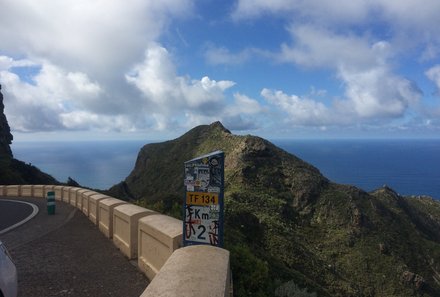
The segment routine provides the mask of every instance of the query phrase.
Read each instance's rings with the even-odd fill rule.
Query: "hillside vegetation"
[[[146,145],[140,151],[134,169],[124,181],[110,189],[110,194],[137,200],[145,206],[180,217],[184,192],[183,181],[183,162],[214,150],[222,150],[226,153],[225,168],[225,237],[226,246],[231,252],[235,296],[397,296],[440,296],[440,202],[427,197],[417,198],[401,197],[389,188],[381,188],[372,193],[367,193],[355,187],[335,184],[322,176],[319,170],[259,137],[233,135],[218,122],[210,125],[196,127],[176,140]]]

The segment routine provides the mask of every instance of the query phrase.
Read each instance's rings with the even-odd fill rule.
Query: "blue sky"
[[[219,1],[166,0],[162,1],[136,0],[119,1],[101,0],[90,1],[82,0],[0,0],[0,82],[5,99],[5,111],[16,140],[76,139],[164,139],[176,137],[195,126],[219,120],[234,133],[257,135],[268,138],[388,138],[438,137],[440,128],[440,5],[439,0],[337,0],[253,0]]]

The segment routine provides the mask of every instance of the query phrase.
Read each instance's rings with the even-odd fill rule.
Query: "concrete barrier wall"
[[[6,196],[12,197],[16,197],[20,196],[20,190],[21,190],[19,185],[8,185],[10,186],[6,186]]]
[[[204,245],[196,245],[182,248],[175,251],[170,257],[154,279],[151,282],[140,297],[158,297],[200,296],[221,297],[231,296],[231,289],[229,259],[229,251],[215,247]]]
[[[66,201],[66,198],[63,198],[64,193],[63,188],[65,187],[61,186],[55,186],[54,185],[53,190],[55,193],[55,199],[61,201],[63,201],[69,203],[69,199],[68,196]],[[46,193],[47,195],[47,192]]]
[[[33,195],[33,185],[22,185],[21,188],[21,196],[26,197],[32,197]]]
[[[132,204],[124,204],[114,208],[113,219],[113,244],[120,249],[122,253],[130,259],[134,259],[137,258],[138,242],[138,223],[139,219],[148,216],[153,215],[158,213]]]
[[[94,194],[89,197],[89,219],[96,225],[100,224],[99,223],[99,201],[103,200],[104,199],[111,198],[111,197],[106,195],[100,194]]]
[[[78,200],[79,200],[81,196],[81,192],[84,191],[88,191],[85,189],[73,187],[68,189],[69,197],[69,202],[66,201],[66,203],[70,203],[71,206],[77,207]]]
[[[89,190],[81,193],[81,198],[78,198],[82,200],[82,205],[81,209],[84,214],[88,217],[89,215],[89,202],[90,196],[95,195],[93,194],[98,194],[98,193],[94,191]]]
[[[138,233],[138,268],[146,275],[149,280],[153,279],[174,251],[181,247],[182,241],[182,221],[176,219],[168,216],[158,214],[153,216],[144,217],[139,220]]]
[[[100,201],[98,205],[99,219],[99,224],[98,222],[99,230],[108,238],[112,238],[113,236],[113,211],[115,207],[126,203],[128,203],[121,200],[114,198],[108,198]]]
[[[77,188],[77,190],[75,191],[70,191],[75,193],[73,196],[71,192],[70,204],[75,207],[81,210],[82,202],[82,193],[88,191],[87,189]]]
[[[44,189],[44,185],[34,185],[33,188],[33,197],[41,198],[45,197]]]
[[[73,187],[66,186],[62,188],[62,201],[67,203],[71,203],[70,200],[71,200],[70,195],[71,197],[70,189]]]
[[[47,197],[47,193],[51,191],[54,191],[55,193],[55,186],[53,185],[45,185],[44,188],[44,193],[43,198],[46,198]]]
[[[83,194],[90,191],[91,190],[85,189],[83,189],[78,192],[78,195],[76,203],[76,207],[81,211],[83,211],[84,199],[84,198]],[[87,204],[86,208],[87,206],[87,210],[88,208],[88,204]],[[87,201],[86,203],[88,203]]]
[[[182,222],[178,220],[138,206],[133,205],[121,200],[81,188],[47,185],[0,185],[0,196],[10,197],[31,196],[45,199],[48,191],[54,191],[56,199],[70,204],[72,200],[77,200],[76,207],[84,211],[84,204],[87,204],[87,213],[90,220],[99,226],[99,230],[109,238],[113,238],[114,243],[129,259],[138,256],[138,265],[140,270],[152,281],[140,297],[147,297],[160,296],[164,297],[193,296],[232,296],[232,286],[230,280],[229,251],[211,246],[200,245],[181,248],[182,238]],[[82,207],[77,207],[80,200]]]
[[[69,200],[68,202],[66,198],[65,201],[66,203],[70,203],[71,205],[76,207],[76,205],[78,197],[78,192],[83,190],[82,188],[74,187],[65,187],[63,193],[64,191],[64,196],[69,195]]]

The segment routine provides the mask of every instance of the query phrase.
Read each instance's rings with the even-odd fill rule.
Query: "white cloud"
[[[373,64],[381,63],[386,56],[389,45],[386,41],[380,41],[371,45],[372,42],[365,38],[349,34],[343,35],[334,33],[324,28],[308,25],[296,26],[292,25],[288,28],[293,40],[293,45],[283,44],[278,59],[283,62],[292,62],[303,66],[312,67],[324,67],[335,68],[340,67],[365,68]]]
[[[302,19],[319,21],[323,23],[334,22],[342,23],[353,22],[362,22],[366,17],[368,13],[369,1],[363,0],[341,0],[337,2],[330,0],[275,0],[271,1],[259,0],[239,0],[232,14],[232,19],[237,20],[259,17],[267,13],[274,14],[280,14],[289,17],[293,14]]]
[[[0,11],[0,81],[3,85],[6,100],[10,100],[6,110],[12,129],[19,131],[31,131],[59,129],[103,128],[107,123],[110,130],[141,128],[148,126],[155,126],[154,117],[149,117],[144,114],[150,106],[140,98],[133,87],[124,79],[124,75],[131,66],[142,60],[146,48],[163,34],[172,18],[184,18],[192,14],[193,7],[192,0],[173,0],[155,1],[133,0],[124,1],[108,0],[87,1],[83,0],[69,0],[61,2],[52,0],[43,0],[36,3],[30,0],[18,0],[4,2]],[[35,67],[31,79],[16,75],[16,67]],[[29,73],[29,69],[22,68],[23,72]]]
[[[144,61],[136,65],[126,76],[127,81],[135,86],[140,90],[151,109],[160,112],[155,117],[159,130],[174,126],[180,115],[183,126],[188,127],[217,120],[223,120],[231,125],[231,129],[244,126],[246,116],[260,113],[263,109],[257,101],[239,93],[233,95],[234,101],[228,103],[228,97],[224,94],[236,84],[231,81],[223,80],[219,81],[213,80],[206,76],[198,80],[183,76],[179,76],[172,61],[172,57],[166,49],[157,44],[152,44],[146,52]]]
[[[422,31],[426,33],[431,32],[434,30],[439,30],[436,27],[438,23],[438,16],[440,12],[440,2],[435,0],[425,0],[422,2],[415,0],[376,0],[369,5],[377,8],[377,12],[380,12],[383,16],[383,18],[395,26],[397,26],[406,30],[413,30],[417,32]]]
[[[157,43],[151,43],[145,53],[144,61],[133,66],[125,76],[127,85],[125,89],[130,85],[135,86],[141,93],[122,101],[113,94],[107,94],[113,90],[108,85],[104,86],[93,80],[85,73],[68,71],[47,61],[33,62],[26,62],[2,56],[1,60],[0,82],[5,86],[3,90],[7,107],[7,113],[10,124],[15,131],[64,130],[132,131],[143,129],[163,130],[183,126],[187,128],[193,125],[218,120],[225,120],[231,122],[232,118],[241,120],[241,128],[246,120],[246,115],[258,114],[261,110],[257,101],[238,93],[233,96],[233,102],[228,103],[229,97],[224,94],[236,83],[225,80],[216,81],[206,76],[198,80],[185,76],[179,76],[169,52]],[[10,69],[18,65],[36,65],[41,68],[31,83],[23,81]],[[114,103],[115,107],[107,108]]]
[[[102,74],[111,69],[125,67],[142,56],[146,43],[156,40],[164,30],[170,16],[183,16],[192,12],[192,0],[176,1],[172,0],[158,1],[129,0],[123,2],[115,0],[99,0],[95,1],[77,0],[58,1],[50,0],[42,0],[37,3],[31,0],[4,1],[0,15],[0,38],[2,42],[2,49],[11,52],[19,52],[30,57],[44,57],[60,67],[87,69],[92,75]]]
[[[440,65],[435,65],[426,71],[425,74],[429,79],[435,83],[437,90],[438,93],[440,93]]]
[[[269,14],[281,17],[297,25],[306,24],[324,27],[336,31],[352,30],[361,34],[371,35],[375,33],[378,27],[387,29],[383,32],[388,40],[400,46],[403,53],[411,49],[423,47],[420,57],[422,59],[433,59],[439,56],[440,38],[438,22],[438,15],[440,15],[440,2],[436,0],[427,0],[422,2],[415,0],[344,0],[336,2],[331,0],[277,0],[273,1],[257,0],[239,0],[231,15],[234,20],[242,20],[259,18]]]
[[[126,80],[137,87],[145,97],[149,106],[153,106],[154,110],[159,110],[166,115],[171,115],[183,110],[194,113],[203,113],[206,115],[214,115],[224,108],[224,102],[225,98],[224,93],[227,89],[231,88],[235,83],[231,81],[215,81],[206,76],[199,80],[192,80],[188,77],[178,76],[170,55],[166,49],[157,44],[152,44],[146,52],[144,61],[134,66],[132,70],[126,75]]]
[[[346,85],[346,89],[345,93],[347,98],[345,102],[340,102],[349,110],[353,109],[360,118],[393,118],[403,116],[410,106],[414,106],[421,100],[421,92],[412,82],[404,78],[398,76],[390,72],[387,67],[376,66],[359,72],[344,71],[344,69],[339,69],[339,74]]]
[[[0,71],[6,71],[12,68],[17,67],[28,67],[37,66],[37,64],[29,60],[25,59],[15,60],[10,57],[2,55],[0,55]]]
[[[263,90],[262,95],[269,102],[278,107],[292,117],[292,122],[304,125],[316,125],[365,121],[379,119],[404,117],[411,107],[416,106],[421,99],[422,93],[414,82],[395,73],[393,69],[394,58],[407,50],[420,44],[425,47],[419,57],[426,60],[434,58],[439,54],[440,36],[436,25],[440,11],[440,2],[429,0],[421,5],[419,1],[410,0],[400,1],[377,0],[371,1],[360,0],[356,1],[349,0],[336,3],[329,0],[311,0],[307,1],[287,0],[266,1],[260,0],[239,0],[231,17],[237,20],[260,18],[270,14],[284,18],[290,24],[286,27],[292,38],[291,43],[283,43],[275,60],[284,63],[292,63],[296,66],[331,70],[341,82],[341,86],[345,89],[343,97],[332,99],[332,104],[328,106],[311,98],[287,95],[280,91]],[[436,68],[432,68],[425,74],[438,85]],[[376,37],[373,25],[381,26],[382,36]]]
[[[231,116],[233,115],[244,114],[257,114],[263,111],[263,108],[258,101],[247,96],[239,93],[235,93],[234,96],[235,101],[233,105],[229,106],[227,109],[227,114]]]
[[[208,64],[217,65],[221,64],[228,65],[237,65],[242,64],[246,62],[251,58],[253,54],[253,50],[249,49],[246,49],[238,53],[231,53],[230,50],[224,47],[216,47],[210,44],[207,48],[204,54],[206,60]]]
[[[215,46],[212,44],[208,44],[204,50],[204,57],[207,64],[212,65],[240,65],[248,62],[260,57],[268,59],[273,59],[273,53],[269,52],[269,51],[253,47],[249,47],[239,51],[235,53],[230,51],[228,48]]]
[[[263,89],[261,94],[268,103],[278,108],[279,112],[289,115],[286,121],[295,125],[308,126],[318,126],[349,125],[362,122],[365,123],[377,121],[379,119],[388,119],[403,118],[408,111],[410,107],[415,107],[420,100],[421,94],[417,87],[410,81],[390,73],[387,67],[376,66],[362,71],[347,70],[342,67],[338,70],[338,74],[345,86],[345,97],[332,100],[331,104],[325,104],[321,101],[306,96],[288,95],[281,91],[276,91],[267,89]]]
[[[67,72],[56,66],[49,63],[41,65],[41,70],[34,78],[33,84],[21,81],[19,76],[9,71],[11,67],[18,67],[14,65],[38,65],[33,62],[22,63],[22,60],[16,61],[10,58],[9,68],[0,71],[0,81],[4,86],[6,109],[10,124],[16,131],[31,131],[40,129],[44,130],[57,129],[61,129],[65,127],[60,119],[63,114],[70,111],[76,107],[84,107],[91,101],[96,100],[101,93],[101,88],[97,83],[91,82],[86,74],[78,72]]]
[[[341,0],[337,2],[330,0],[275,0],[271,1],[259,0],[239,0],[236,5],[232,13],[232,17],[237,20],[261,17],[267,14],[281,15],[287,18],[294,16],[301,21],[309,23],[317,23],[326,24],[330,26],[338,25],[374,23],[385,21],[395,25],[418,30],[432,28],[436,25],[440,8],[440,3],[436,0],[425,0],[422,2],[415,0]]]
[[[76,91],[90,94],[97,95],[101,92],[101,89],[99,85],[95,83],[90,82],[89,78],[88,78],[87,74],[79,72],[69,72],[66,77],[72,84],[76,89]]]
[[[88,130],[91,128],[95,130],[104,131],[108,132],[111,131],[121,131],[130,132],[136,130],[130,118],[126,116],[122,115],[115,115],[111,116],[103,115],[99,115],[83,110],[76,110],[74,111],[60,114],[60,120],[63,126],[68,129],[73,130]]]
[[[334,108],[338,107],[338,112],[343,112],[347,115],[356,115],[360,118],[392,118],[403,116],[409,107],[416,104],[421,99],[421,92],[413,82],[394,73],[389,61],[393,54],[393,48],[390,43],[382,40],[374,41],[367,37],[337,34],[330,31],[316,26],[305,25],[289,27],[294,43],[290,45],[283,44],[278,59],[284,62],[288,62],[307,67],[327,68],[335,72],[336,76],[341,82],[345,90],[345,98],[334,101]],[[320,123],[315,115],[306,112],[310,116],[310,120],[316,119]],[[319,111],[323,110],[322,106],[316,105]]]
[[[259,127],[264,119],[263,119],[266,115],[267,109],[261,105],[258,101],[243,94],[236,93],[232,96],[234,97],[234,101],[227,106],[224,111],[222,116],[222,120],[228,129],[240,131],[247,130],[253,130]]]
[[[19,131],[96,129],[101,130],[134,131],[141,129],[164,130],[221,120],[238,129],[255,128],[265,118],[279,112],[289,115],[293,124],[314,126],[347,124],[403,117],[420,101],[421,92],[413,82],[397,72],[400,57],[411,58],[411,49],[417,48],[418,58],[426,62],[440,55],[440,36],[437,25],[440,12],[440,1],[427,0],[422,4],[414,0],[342,0],[337,3],[329,0],[239,0],[231,17],[236,21],[265,17],[269,14],[278,17],[287,24],[285,33],[275,30],[279,22],[269,23],[278,41],[287,32],[290,38],[281,44],[278,53],[254,47],[252,35],[242,50],[233,51],[228,49],[229,44],[218,46],[214,35],[193,38],[186,25],[168,30],[174,19],[191,16],[195,13],[193,0],[128,0],[124,2],[113,0],[66,0],[61,3],[55,0],[17,0],[4,2],[0,11],[0,78],[5,95],[7,116],[13,129]],[[339,80],[341,94],[336,96],[334,90],[306,95],[288,95],[286,91],[270,91],[270,84],[257,86],[262,80],[249,81],[247,89],[269,87],[260,93],[269,105],[262,103],[238,90],[231,94],[236,83],[226,78],[216,80],[214,76],[218,69],[203,67],[221,65],[241,65],[240,80],[247,81],[245,64],[257,58],[267,65],[257,64],[252,69],[276,69],[280,63],[292,64],[296,74],[303,69],[332,71],[332,79]],[[163,45],[170,43],[174,30],[186,46],[184,51]],[[245,27],[231,37],[235,48],[243,42],[234,39],[242,33],[263,24],[247,22]],[[185,51],[195,50],[194,56],[203,55],[206,64],[191,60],[192,56],[174,60],[185,55]],[[437,65],[425,73],[440,88]],[[211,22],[206,33],[236,25],[229,22],[226,26]],[[196,38],[211,38],[213,41],[201,40],[199,51],[194,46]],[[280,75],[288,74],[288,67],[281,65]],[[195,64],[188,72],[177,67]],[[192,77],[184,74],[207,69]],[[224,67],[228,76],[232,67]],[[201,14],[197,24],[206,16]],[[313,82],[319,88],[326,87]]]
[[[280,110],[284,112],[289,116],[286,120],[286,122],[296,125],[313,126],[319,126],[336,124],[345,122],[344,118],[339,116],[324,104],[308,98],[302,98],[296,95],[288,95],[283,92],[278,90],[276,91],[267,89],[263,89],[260,94],[271,104],[277,106]]]
[[[374,121],[378,119],[389,119],[404,118],[420,101],[422,93],[414,82],[396,73],[393,68],[397,57],[404,54],[412,48],[423,46],[419,58],[426,60],[436,58],[440,52],[440,36],[437,24],[440,11],[440,1],[428,0],[421,5],[419,1],[412,0],[398,1],[379,0],[369,1],[361,0],[355,1],[349,0],[336,3],[329,0],[310,0],[306,1],[288,0],[265,1],[261,0],[239,0],[232,14],[233,20],[253,19],[264,17],[268,14],[284,18],[289,25],[286,27],[291,36],[291,42],[281,44],[280,52],[274,56],[277,61],[283,63],[291,63],[297,66],[330,70],[341,83],[345,95],[332,99],[332,105],[326,105],[312,98],[288,95],[280,91],[263,90],[262,95],[267,101],[289,115],[292,123],[304,125],[327,125]],[[440,90],[440,70],[434,67],[426,72],[427,77],[434,81]],[[381,26],[380,35],[376,35],[375,26]]]

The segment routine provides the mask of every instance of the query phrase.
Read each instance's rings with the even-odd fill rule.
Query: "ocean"
[[[404,140],[293,140],[273,141],[278,146],[308,162],[316,167],[329,179],[338,183],[354,185],[366,191],[371,191],[386,185],[402,195],[426,195],[440,199],[440,139],[418,140],[406,139]]]
[[[59,142],[18,142],[14,141],[11,147],[14,157],[19,160],[32,164],[62,182],[66,182],[69,176],[77,181],[80,185],[96,189],[107,189],[125,179],[134,167],[137,155],[142,146],[147,142],[143,141],[81,141],[75,142],[71,141]]]
[[[329,179],[338,183],[354,185],[368,191],[387,185],[403,195],[426,195],[440,199],[440,140],[351,140],[272,140],[273,143],[316,167]],[[69,176],[84,186],[99,189],[106,189],[126,178],[133,168],[140,148],[149,141],[82,141],[80,142],[14,142],[12,148],[15,158],[31,164],[50,174],[60,181],[65,182]]]

